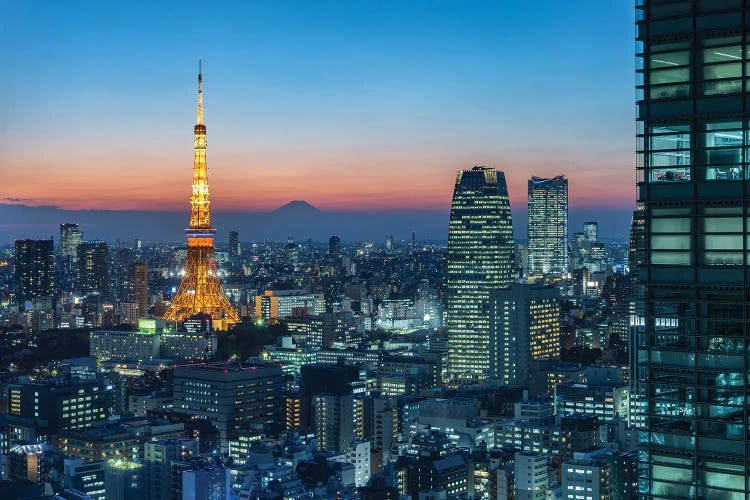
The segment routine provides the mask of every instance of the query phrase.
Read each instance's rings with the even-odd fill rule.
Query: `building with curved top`
[[[504,173],[491,168],[476,166],[469,170],[459,171],[456,178],[449,225],[447,282],[448,298],[447,321],[449,353],[449,370],[452,377],[461,380],[475,380],[485,378],[489,371],[489,296],[491,290],[509,285],[515,277],[514,244],[510,203]]]

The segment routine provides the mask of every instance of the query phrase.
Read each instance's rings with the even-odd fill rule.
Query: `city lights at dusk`
[[[312,0],[120,3],[83,1],[0,3],[3,133],[0,139],[0,500],[750,500],[750,350],[750,0],[593,0],[514,2],[472,0]]]

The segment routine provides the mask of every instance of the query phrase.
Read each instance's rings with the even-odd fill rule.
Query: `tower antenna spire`
[[[199,59],[198,87],[198,99],[197,122],[198,126],[203,124],[203,110],[202,87],[202,61],[203,60]]]

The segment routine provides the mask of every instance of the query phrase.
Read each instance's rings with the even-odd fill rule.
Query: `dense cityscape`
[[[63,498],[400,498],[517,498],[537,498],[570,488],[606,489],[614,498],[627,498],[637,490],[637,458],[632,427],[627,354],[630,319],[629,241],[601,243],[596,220],[568,234],[568,180],[563,176],[528,180],[528,238],[525,244],[514,241],[510,203],[504,173],[479,165],[457,173],[446,242],[399,241],[385,234],[382,242],[348,242],[333,234],[327,242],[243,242],[236,231],[216,250],[211,220],[200,72],[190,220],[186,246],[163,243],[88,241],[77,223],[62,222],[58,241],[23,239],[5,250],[3,318],[3,471],[8,490],[23,498],[52,493]]]
[[[263,240],[229,227],[229,240],[219,241],[212,217],[201,65],[198,70],[191,192],[185,200],[185,241],[102,241],[96,229],[74,220],[54,221],[60,232],[47,239],[21,238],[0,247],[0,498],[72,500],[326,499],[497,500],[750,499],[747,328],[750,251],[747,168],[750,140],[749,3],[738,0],[636,0],[636,190],[629,233],[610,239],[607,218],[571,225],[569,191],[582,178],[574,168],[551,177],[481,165],[459,165],[445,184],[453,190],[443,240],[421,239],[418,227],[407,236],[360,240],[334,233],[326,240]],[[525,212],[508,195],[512,175],[527,181]]]

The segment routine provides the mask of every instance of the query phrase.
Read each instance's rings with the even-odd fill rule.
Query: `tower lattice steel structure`
[[[182,321],[198,313],[208,314],[224,327],[239,322],[239,316],[224,294],[218,274],[214,253],[214,242],[215,230],[211,226],[210,206],[206,159],[206,128],[203,119],[202,72],[199,67],[197,122],[194,128],[194,157],[190,224],[186,231],[188,247],[183,277],[179,289],[163,317],[166,321]]]

